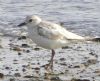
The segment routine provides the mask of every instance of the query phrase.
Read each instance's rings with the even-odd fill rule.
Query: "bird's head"
[[[41,22],[41,18],[35,15],[31,16],[27,16],[25,21],[19,24],[18,26],[23,26],[27,25],[28,26],[33,25],[34,26],[40,23]]]

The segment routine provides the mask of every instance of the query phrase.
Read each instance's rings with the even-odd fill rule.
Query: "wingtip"
[[[100,42],[100,38],[93,38],[92,41],[99,42]]]

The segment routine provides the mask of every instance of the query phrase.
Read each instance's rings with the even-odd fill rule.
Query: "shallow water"
[[[38,15],[43,18],[43,19],[52,21],[57,23],[62,22],[63,22],[65,27],[71,31],[75,32],[84,36],[86,35],[93,36],[100,36],[100,31],[99,33],[100,27],[100,0],[56,0],[23,0],[0,0],[0,27],[1,29],[5,29],[7,32],[9,29],[11,33],[12,31],[10,30],[16,30],[17,27],[16,26],[19,22],[23,21],[24,18],[28,15]],[[11,29],[11,28],[15,28],[16,29]]]

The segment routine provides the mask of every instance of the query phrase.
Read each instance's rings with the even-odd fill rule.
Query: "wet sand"
[[[11,37],[4,36],[0,36],[0,80],[3,81],[100,81],[100,43],[85,43],[71,44],[67,46],[62,48],[56,49],[56,54],[54,58],[54,63],[53,72],[45,68],[46,64],[48,64],[50,60],[51,55],[51,51],[46,49],[44,49],[35,45],[34,43],[24,36],[19,37],[14,39]]]

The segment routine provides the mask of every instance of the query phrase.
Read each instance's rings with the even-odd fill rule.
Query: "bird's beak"
[[[26,23],[24,22],[22,23],[21,23],[18,25],[16,25],[20,27],[26,25]]]

